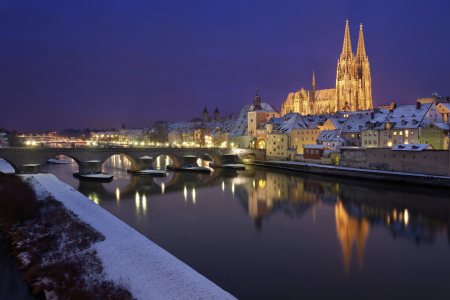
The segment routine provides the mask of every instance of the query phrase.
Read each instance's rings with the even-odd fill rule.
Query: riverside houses
[[[341,132],[342,136],[340,136],[349,142],[349,146],[362,146],[361,134],[361,130],[365,129],[366,123],[371,121],[372,117],[372,112],[362,112],[358,114],[353,114],[348,116],[347,119],[342,126]],[[384,112],[380,110],[380,111],[376,110],[380,113]],[[387,113],[384,115],[387,116]]]
[[[266,124],[267,134],[266,159],[271,160],[284,160],[289,158],[288,149],[295,149],[295,154],[303,154],[303,147],[309,144],[315,144],[320,131],[316,123],[311,122],[301,115],[297,113],[287,113],[284,117],[271,120]]]
[[[328,146],[331,150],[337,150],[342,146],[348,146],[348,141],[342,138],[341,135],[340,131],[336,129],[336,130],[322,130],[316,140],[317,145],[324,145]]]
[[[434,149],[439,150],[449,150],[449,124],[445,123],[430,123],[420,131],[419,139],[419,143],[424,144],[430,144]]]
[[[435,103],[428,103],[422,104],[418,102],[414,105],[404,105],[395,107],[389,114],[388,118],[383,122],[383,126],[379,130],[379,148],[391,148],[399,144],[411,144],[418,143],[420,130],[433,122],[438,123],[443,123],[443,117],[438,110]]]

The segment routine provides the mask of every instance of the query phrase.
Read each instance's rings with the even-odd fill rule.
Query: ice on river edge
[[[83,195],[68,185],[58,180],[53,174],[39,174],[37,175],[21,175],[25,179],[32,178],[34,188],[38,194],[50,193],[70,210],[77,214],[79,218],[89,224],[105,236],[105,240],[93,245],[102,261],[107,279],[114,280],[117,284],[125,283],[135,298],[140,299],[236,299],[234,297],[154,243]]]

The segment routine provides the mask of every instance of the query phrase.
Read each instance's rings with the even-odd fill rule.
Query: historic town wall
[[[341,149],[341,153],[340,166],[385,171],[435,175],[446,176],[450,176],[449,167],[449,151],[445,150],[402,151],[394,151],[388,148],[370,148],[366,149]]]

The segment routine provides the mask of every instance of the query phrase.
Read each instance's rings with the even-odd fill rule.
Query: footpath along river
[[[45,165],[43,170],[53,174],[181,260],[228,292],[240,299],[446,299],[450,298],[450,234],[450,205],[449,190],[419,186],[394,184],[297,173],[252,167],[237,172],[217,169],[210,175],[171,173],[165,178],[141,177],[128,174],[125,169],[130,165],[124,157],[114,155],[103,166],[104,171],[114,175],[114,181],[107,183],[81,181],[71,175],[79,168],[71,158],[61,157],[69,163],[65,165]],[[154,165],[161,168],[169,163],[168,158],[160,157]]]

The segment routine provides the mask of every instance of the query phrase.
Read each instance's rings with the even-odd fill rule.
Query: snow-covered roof
[[[152,157],[148,156],[143,156],[138,159],[154,159]]]
[[[309,144],[311,145],[305,145],[304,148],[307,149],[322,149],[327,148],[329,151],[329,147],[325,145],[315,145]]]
[[[417,151],[430,150],[434,150],[434,148],[429,144],[399,144],[394,147],[390,150],[397,151]]]
[[[440,128],[444,130],[449,130],[449,124],[445,123],[431,123],[433,124]]]
[[[380,113],[374,113],[373,116],[373,120],[371,112],[366,114],[354,115],[350,115],[347,119],[342,126],[342,132],[361,132],[359,131],[368,129],[366,125],[366,122],[370,122],[374,124],[374,126],[376,126],[378,121],[378,125],[381,125],[383,122],[388,116],[388,114]]]
[[[423,127],[422,121],[431,107],[435,103],[426,103],[420,105],[420,108],[417,108],[417,105],[404,105],[398,106],[391,111],[388,118],[383,123],[392,123],[391,129],[401,129],[418,128],[421,124]]]
[[[317,141],[329,142],[333,141],[337,142],[339,141],[346,142],[346,140],[342,138],[341,139],[340,133],[338,129],[334,130],[325,130],[321,131],[319,135],[316,140]]]
[[[288,134],[292,130],[314,129],[318,129],[317,124],[309,121],[302,116],[301,114],[297,113],[289,113],[284,116],[283,122],[280,125],[275,128],[271,134]]]

